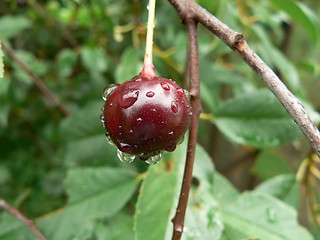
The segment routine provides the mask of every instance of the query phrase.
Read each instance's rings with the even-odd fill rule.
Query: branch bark
[[[182,21],[191,18],[200,23],[222,40],[227,45],[233,50],[239,54],[242,58],[261,78],[281,103],[301,130],[308,140],[312,148],[320,158],[320,132],[308,115],[304,107],[298,99],[292,94],[278,77],[261,59],[248,45],[244,38],[244,35],[233,30],[210,13],[192,0],[168,0],[176,9]]]
[[[69,115],[68,111],[66,110],[59,100],[47,87],[44,83],[32,70],[28,65],[17,56],[15,52],[5,40],[1,41],[3,48],[7,53],[16,63],[20,65],[20,66],[31,78],[33,82],[43,95],[47,97],[52,103],[55,106],[60,110],[62,114],[66,116]]]
[[[39,240],[46,240],[46,237],[38,230],[33,221],[24,216],[20,211],[15,208],[11,206],[4,200],[0,198],[0,208],[3,208],[19,220],[26,224],[29,229],[36,235]]]
[[[190,92],[192,111],[193,114],[191,119],[191,123],[189,131],[188,148],[187,153],[186,162],[179,200],[175,215],[172,221],[174,226],[172,240],[180,240],[183,232],[184,221],[188,200],[192,179],[192,174],[194,162],[198,131],[198,126],[199,116],[201,111],[200,98],[200,79],[199,70],[198,51],[197,28],[197,22],[192,19],[187,18],[185,22],[187,26],[189,41],[189,55],[188,59],[190,68]]]

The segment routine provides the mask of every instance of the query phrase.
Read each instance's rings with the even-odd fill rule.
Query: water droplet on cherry
[[[103,124],[105,121],[105,119],[103,114],[101,114],[100,116],[100,120]]]
[[[102,97],[104,101],[106,101],[108,97],[119,85],[120,84],[111,84],[109,85],[103,90]]]
[[[130,163],[135,159],[135,155],[130,154],[123,152],[118,149],[117,151],[117,155],[120,160],[121,161],[126,163]]]
[[[170,88],[169,84],[165,82],[161,82],[161,85],[164,90],[169,91],[170,89]]]
[[[119,147],[122,152],[127,152],[131,151],[132,147],[130,144],[125,143],[121,143],[120,142]]]
[[[125,109],[129,108],[130,107],[137,101],[139,94],[139,90],[136,90],[127,92],[125,94],[124,93],[120,99],[120,106]]]
[[[146,96],[150,98],[151,98],[156,94],[152,91],[150,91],[146,93]]]
[[[176,148],[176,144],[174,144],[164,149],[167,150],[165,151],[171,152],[175,150]]]
[[[172,136],[174,132],[172,131],[167,134],[171,136]]]
[[[171,104],[171,110],[175,113],[177,113],[179,109],[178,110],[178,106],[176,102],[174,101],[172,101]]]
[[[145,162],[151,165],[155,165],[156,164],[161,160],[162,154],[161,152],[153,156],[150,156]]]

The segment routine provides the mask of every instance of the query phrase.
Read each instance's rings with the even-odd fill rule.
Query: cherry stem
[[[147,77],[152,77],[156,76],[155,74],[153,62],[153,37],[155,22],[154,24],[155,16],[155,4],[156,0],[150,0],[148,6],[148,11],[149,11],[148,15],[147,30],[146,43],[146,47],[144,59],[144,63],[143,68],[140,74],[140,76]]]

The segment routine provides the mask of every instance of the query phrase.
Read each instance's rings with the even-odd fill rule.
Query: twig
[[[0,207],[6,210],[7,211],[19,220],[27,225],[28,228],[41,240],[47,240],[45,236],[41,233],[35,225],[33,221],[24,216],[20,211],[13,207],[8,204],[5,200],[0,198]]]
[[[192,0],[168,0],[176,9],[178,12],[182,21],[184,21],[187,17],[192,18],[200,23],[222,40],[228,46],[239,54],[243,59],[262,79],[288,112],[306,137],[307,138],[316,154],[320,157],[320,133],[319,131],[306,112],[305,108],[297,98],[291,93],[277,76],[260,58],[247,44],[244,39],[244,35],[236,32],[223,23],[210,13]]]
[[[3,48],[14,61],[18,63],[23,70],[29,75],[36,86],[53,104],[55,106],[66,116],[70,113],[66,110],[59,100],[47,87],[44,83],[32,70],[26,63],[19,58],[9,44],[8,44],[4,41],[2,41],[2,44]]]
[[[194,162],[196,145],[197,141],[198,127],[199,116],[201,111],[200,98],[200,79],[199,72],[198,51],[197,28],[197,22],[192,19],[187,18],[185,21],[187,26],[189,41],[189,55],[190,77],[190,89],[191,103],[193,115],[192,116],[191,123],[189,131],[188,148],[187,153],[186,162],[179,200],[175,215],[172,221],[174,226],[172,240],[180,240],[183,232],[184,221],[188,200],[189,193],[192,180],[192,174]]]

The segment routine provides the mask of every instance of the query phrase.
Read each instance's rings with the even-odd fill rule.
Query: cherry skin
[[[150,156],[154,156],[164,150],[169,151],[173,151],[178,143],[182,140],[190,122],[191,110],[189,100],[185,93],[185,91],[172,80],[158,77],[144,77],[138,76],[129,81],[110,89],[111,93],[107,96],[102,117],[109,139],[117,146],[120,151],[134,155],[138,155],[142,160],[147,160]]]

